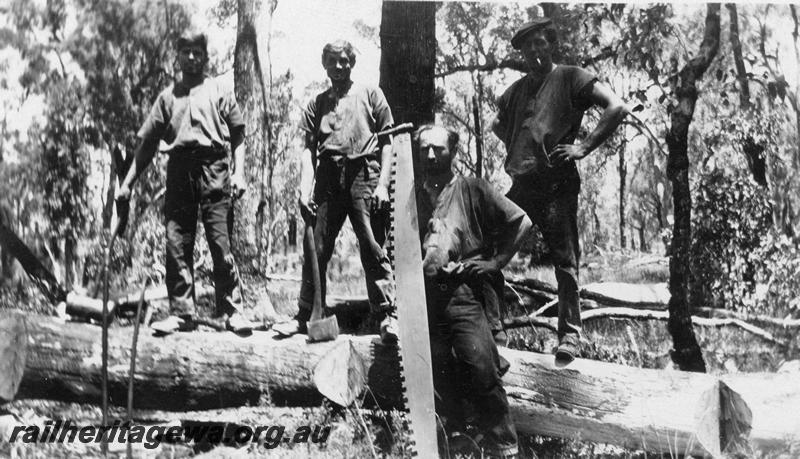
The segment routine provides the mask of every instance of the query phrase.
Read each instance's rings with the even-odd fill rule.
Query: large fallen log
[[[522,432],[616,444],[647,451],[717,455],[741,432],[749,431],[748,441],[759,448],[775,448],[800,439],[800,391],[794,374],[754,374],[717,377],[711,375],[636,368],[579,359],[566,366],[556,365],[552,356],[502,349],[501,354],[513,364],[504,379],[518,430]],[[270,332],[257,332],[245,339],[230,333],[186,332],[163,338],[148,336],[146,328],[139,341],[135,404],[139,409],[183,410],[242,406],[266,398],[278,405],[313,406],[321,401],[313,382],[314,368],[327,354],[350,345],[365,361],[368,387],[383,409],[402,406],[395,348],[383,347],[375,336],[341,336],[337,341],[307,345],[301,335],[278,341]],[[99,327],[86,324],[61,323],[50,317],[27,316],[28,352],[18,397],[37,398],[98,403],[100,375]],[[109,387],[113,404],[124,403],[131,333],[129,328],[112,328],[109,351]],[[6,311],[1,316],[16,315]]]

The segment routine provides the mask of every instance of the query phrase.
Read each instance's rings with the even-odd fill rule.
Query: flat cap
[[[511,44],[514,49],[520,49],[521,46],[524,39],[529,33],[546,28],[552,24],[551,18],[542,17],[538,17],[527,23],[523,24],[511,39]]]

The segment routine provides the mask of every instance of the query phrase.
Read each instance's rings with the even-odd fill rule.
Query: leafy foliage
[[[88,150],[95,139],[94,132],[85,115],[82,102],[83,91],[75,80],[62,80],[54,86],[48,96],[47,124],[42,131],[42,152],[41,156],[43,175],[44,208],[54,236],[74,239],[84,231],[91,218],[88,202],[89,194],[87,180],[90,170]]]
[[[753,254],[752,261],[756,270],[756,281],[763,284],[766,288],[764,295],[756,298],[755,307],[755,312],[780,317],[800,317],[800,240],[788,236],[777,231],[772,230],[763,237],[759,248]]]
[[[696,194],[695,203],[691,252],[692,270],[694,280],[691,293],[693,304],[738,309],[752,309],[754,305],[755,279],[756,272],[753,257],[761,245],[761,239],[772,226],[772,206],[767,192],[744,174],[726,174],[723,170],[715,169],[704,176]]]

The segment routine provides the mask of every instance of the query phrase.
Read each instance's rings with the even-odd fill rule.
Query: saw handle
[[[402,132],[410,131],[414,129],[414,124],[409,122],[407,123],[403,123],[397,126],[375,133],[375,137],[381,137],[389,135],[393,135]]]

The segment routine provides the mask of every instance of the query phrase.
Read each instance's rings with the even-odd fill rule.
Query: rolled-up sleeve
[[[594,74],[580,67],[571,67],[570,77],[569,79],[571,91],[571,96],[572,100],[576,101],[584,108],[588,108],[591,104],[590,97],[593,85],[598,79]]]
[[[240,126],[245,126],[245,121],[242,112],[237,102],[234,91],[229,89],[224,92],[223,103],[223,111],[225,118],[225,120],[229,127]]]
[[[382,90],[377,87],[370,95],[373,114],[372,114],[375,121],[375,131],[381,131],[393,127],[394,122],[390,107]]]
[[[165,132],[169,118],[165,101],[165,94],[163,91],[157,98],[143,124],[137,133],[137,136],[142,139],[161,139]]]
[[[317,99],[315,98],[310,101],[302,111],[300,119],[299,128],[304,131],[312,134],[316,134],[317,128]]]
[[[509,112],[510,94],[512,91],[513,87],[506,90],[496,101],[497,109],[497,116],[496,114],[497,123],[496,132],[499,138],[506,144],[509,142],[510,126],[509,120],[510,116]]]

